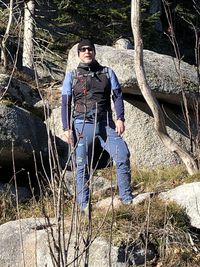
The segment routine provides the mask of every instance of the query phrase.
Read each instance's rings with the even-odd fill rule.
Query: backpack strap
[[[105,66],[104,68],[103,66],[103,71],[101,72],[105,73],[107,78],[110,82],[111,84],[111,72],[110,74],[111,69],[110,68]],[[112,89],[111,92],[111,94],[112,100],[114,96],[113,91]]]
[[[109,80],[111,80],[111,75],[110,77],[109,68],[107,67],[103,67],[102,73],[106,74],[106,75]]]
[[[77,82],[78,78],[77,79],[78,75],[77,69],[73,69],[71,72],[72,76],[72,91],[74,87]]]
[[[77,69],[73,69],[71,72],[72,76],[72,91],[73,89],[76,84],[78,80],[78,77],[82,77],[90,75],[90,76],[94,77],[94,73],[87,74],[83,75],[79,75]],[[109,70],[111,70],[107,67],[103,67],[103,70],[101,71],[97,71],[96,74],[102,74],[102,73],[106,75],[107,79],[111,81],[111,76]]]
[[[78,77],[85,77],[89,76],[94,77],[95,73],[92,72],[88,74],[79,74],[77,70],[78,69],[74,69],[71,71],[72,77],[72,91],[73,89],[76,84],[78,80]]]

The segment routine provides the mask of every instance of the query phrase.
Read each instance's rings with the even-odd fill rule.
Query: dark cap
[[[95,48],[94,44],[91,40],[87,39],[82,39],[79,43],[77,48],[78,52],[79,55],[79,51],[82,47],[87,46],[92,47],[94,50],[95,53]]]

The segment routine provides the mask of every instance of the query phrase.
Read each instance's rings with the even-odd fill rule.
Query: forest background
[[[133,36],[131,26],[131,1],[122,0],[114,1],[109,0],[105,1],[90,0],[82,1],[65,0],[61,1],[55,0],[40,0],[34,1],[34,24],[35,36],[34,45],[36,50],[48,50],[58,54],[63,58],[67,58],[67,53],[70,48],[82,38],[90,38],[96,43],[102,45],[112,45],[118,39],[122,37],[127,38],[133,43]],[[174,55],[174,48],[171,44],[170,39],[170,32],[169,19],[173,24],[173,28],[179,48],[180,56],[186,61],[192,64],[196,63],[194,50],[196,39],[196,34],[199,30],[200,21],[199,16],[199,5],[197,1],[177,0],[160,1],[160,0],[141,0],[142,20],[142,30],[144,45],[144,49],[148,49],[157,52],[165,54]],[[24,4],[31,1],[12,1],[0,1],[0,30],[1,38],[4,38],[9,19],[9,6],[13,5],[13,15],[14,19],[9,32],[9,41],[14,48],[19,43],[22,48],[23,38],[22,36],[23,28]],[[168,15],[166,17],[166,11],[168,11]]]

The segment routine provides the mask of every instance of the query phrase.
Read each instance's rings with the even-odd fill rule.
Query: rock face
[[[125,38],[121,38],[119,39],[114,43],[114,47],[118,49],[133,49],[133,45],[131,44],[130,40],[129,40]]]
[[[10,79],[10,75],[0,74],[0,96],[1,100],[0,107],[0,129],[1,127],[0,136],[0,166],[3,167],[12,165],[12,156],[14,156],[15,164],[24,167],[31,162],[33,165],[33,150],[37,155],[41,152],[44,156],[47,155],[48,150],[47,143],[47,133],[45,124],[39,116],[43,113],[43,107],[41,98],[39,92],[26,83],[14,78]],[[11,151],[13,146],[13,152]]]
[[[200,229],[200,211],[199,213],[200,207],[200,182],[193,182],[195,183],[184,184],[168,191],[160,194],[160,198],[161,198],[168,201],[173,201],[180,205],[183,209],[184,208],[190,220],[191,225],[196,228]]]
[[[0,97],[4,96],[4,98],[7,97],[15,102],[22,104],[27,108],[32,108],[32,109],[36,106],[37,106],[41,99],[38,91],[33,89],[33,88],[26,83],[21,81],[14,78],[10,79],[10,76],[5,74],[0,74]]]
[[[157,133],[154,128],[154,120],[151,115],[150,111],[145,103],[139,102],[133,100],[125,101],[125,109],[126,119],[125,124],[126,130],[123,135],[128,145],[129,149],[131,153],[131,160],[132,164],[136,167],[148,167],[152,168],[156,166],[169,165],[173,166],[181,162],[180,160],[175,154],[168,151],[159,138]],[[170,119],[166,119],[167,130],[172,139],[176,141],[184,150],[190,151],[190,142],[187,133],[187,129],[183,122],[184,122],[184,118],[182,114],[180,109],[171,109],[164,105],[164,108],[166,113]]]
[[[33,157],[33,149],[36,153],[40,153],[40,150],[45,156],[48,152],[47,143],[47,134],[45,124],[36,116],[29,112],[24,109],[17,106],[8,106],[4,104],[0,104],[0,129],[1,127],[0,136],[0,143],[1,151],[0,164],[5,165],[11,161],[12,157],[12,142],[13,144],[13,150],[14,156],[16,163],[23,162],[25,166],[28,161]]]
[[[57,255],[58,255],[53,245],[51,230],[57,243],[56,230],[56,226],[54,220],[50,220],[50,225],[47,225],[44,219],[31,219],[24,219],[20,221],[12,221],[0,226],[0,233],[1,237],[0,248],[0,267],[6,267],[10,266],[15,267],[24,266],[35,267],[33,266],[42,267],[46,266],[51,267],[55,266],[53,258],[58,260]],[[108,253],[110,245],[104,240],[100,238],[96,238],[90,245],[89,267],[103,266],[107,267],[110,266]],[[81,267],[85,266],[84,249],[85,249],[84,242],[84,238],[81,233],[80,243],[77,244],[77,239],[74,232],[69,238],[69,232],[65,232],[65,240],[70,244],[67,252],[67,260],[68,266],[74,266],[74,259],[75,255],[79,256],[79,266]],[[113,267],[126,267],[125,263],[118,262],[118,248],[113,246],[111,248],[111,263]],[[51,246],[52,252],[49,250]],[[59,266],[63,266],[61,262]],[[76,250],[78,244],[79,248]]]
[[[163,100],[169,103],[182,104],[183,100],[182,95],[182,89],[187,94],[190,100],[194,96],[197,91],[198,85],[197,76],[195,67],[183,62],[180,63],[180,70],[178,67],[178,61],[172,57],[146,50],[144,50],[144,64],[148,82],[158,99]],[[112,47],[96,45],[96,57],[100,64],[111,67],[116,73],[121,84],[124,93],[127,93],[133,95],[141,95],[137,82],[134,70],[134,50],[117,49]],[[70,51],[68,57],[67,71],[74,69],[78,65],[79,61],[77,53],[77,44]],[[180,76],[182,79],[182,84],[180,81]]]

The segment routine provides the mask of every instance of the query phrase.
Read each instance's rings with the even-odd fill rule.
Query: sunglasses
[[[81,52],[86,52],[87,49],[90,53],[91,52],[95,50],[91,47],[83,47],[78,50]]]

